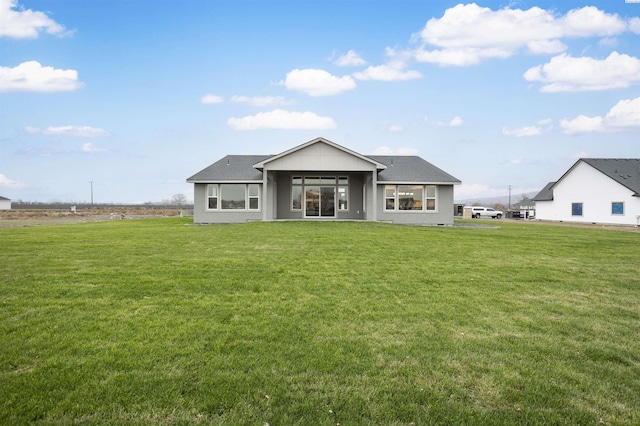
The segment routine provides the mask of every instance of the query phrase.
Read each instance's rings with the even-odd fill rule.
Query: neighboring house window
[[[572,203],[572,216],[582,216],[583,214],[583,203]]]
[[[436,211],[436,187],[427,185],[385,185],[385,211]]]
[[[207,189],[208,199],[207,204],[208,210],[259,210],[260,205],[259,198],[260,191],[259,184],[209,184]]]
[[[622,202],[612,202],[612,206],[611,213],[613,215],[624,215],[624,203]]]

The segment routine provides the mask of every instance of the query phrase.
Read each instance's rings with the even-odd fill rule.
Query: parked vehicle
[[[501,219],[503,215],[503,212],[491,208],[476,206],[472,206],[472,217],[478,219],[482,217],[489,217],[494,218]]]

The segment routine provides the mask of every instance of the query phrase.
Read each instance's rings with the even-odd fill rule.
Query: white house
[[[536,203],[536,218],[542,220],[610,224],[638,225],[640,221],[640,159],[601,159],[581,158],[558,180],[547,184],[533,199]]]
[[[0,210],[10,210],[11,208],[11,200],[7,198],[0,196]]]
[[[240,223],[249,221],[294,220],[349,220],[380,221],[407,224],[434,225],[453,225],[453,205],[454,185],[460,184],[459,180],[417,156],[383,156],[363,155],[322,138],[317,138],[276,155],[227,155],[189,178],[187,182],[194,184],[194,223]]]

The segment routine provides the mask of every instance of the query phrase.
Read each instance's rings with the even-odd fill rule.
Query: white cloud
[[[55,135],[70,136],[87,137],[91,138],[95,137],[110,136],[109,132],[103,129],[86,126],[50,126],[43,129],[27,126],[26,131],[34,134]]]
[[[236,130],[242,131],[246,130],[267,129],[332,129],[338,127],[332,118],[319,116],[311,112],[291,112],[279,109],[269,112],[263,112],[255,115],[238,118],[232,117],[227,120],[228,126]]]
[[[552,58],[548,63],[531,68],[525,72],[524,77],[527,81],[539,81],[545,83],[539,91],[548,93],[559,92],[592,91],[625,88],[633,84],[640,83],[640,59],[613,51],[604,61],[588,57],[577,58],[564,54]]]
[[[201,100],[200,100],[202,104],[216,104],[224,102],[224,98],[221,96],[211,94],[207,94],[203,96],[202,95]]]
[[[295,101],[286,99],[286,98],[279,96],[275,97],[271,96],[257,96],[253,97],[239,96],[232,96],[230,100],[232,103],[247,104],[252,106],[263,107],[267,106],[288,105],[295,103]]]
[[[367,63],[359,54],[352,50],[349,50],[346,54],[339,57],[334,61],[334,64],[341,67],[348,66],[361,66]]]
[[[567,48],[559,39],[568,37],[612,36],[639,25],[632,19],[628,23],[614,14],[608,14],[592,6],[572,10],[563,16],[557,16],[552,12],[536,7],[526,10],[506,8],[494,11],[474,4],[460,4],[446,10],[442,17],[430,19],[420,33],[413,37],[423,43],[416,51],[415,56],[418,61],[435,63],[443,65],[466,66],[476,64],[487,58],[503,58],[508,57],[525,48],[536,54],[559,53]]]
[[[31,39],[39,37],[39,31],[45,31],[50,34],[63,36],[73,33],[68,31],[64,27],[48,17],[46,13],[23,8],[19,6],[16,0],[0,0],[0,37],[6,37],[22,39]]]
[[[429,125],[437,126],[442,127],[457,127],[462,126],[464,122],[462,118],[458,116],[455,117],[448,122],[448,123],[441,120],[433,120],[427,116],[425,116],[424,119]]]
[[[611,132],[629,130],[640,130],[640,97],[633,99],[627,99],[619,101],[616,105],[612,107],[604,117],[600,116],[589,117],[584,115],[581,115],[571,120],[563,119],[560,124],[565,134],[571,134],[593,132]]]
[[[567,49],[567,46],[559,40],[535,40],[528,43],[527,44],[529,51],[535,54],[553,54],[563,52]]]
[[[74,70],[69,70],[55,69],[51,67],[43,67],[38,61],[29,61],[21,64],[14,68],[4,67],[0,67],[0,92],[16,91],[37,92],[59,92],[76,90],[84,85],[78,81],[78,73]]]
[[[636,34],[640,34],[640,18],[636,17],[635,18],[631,18],[629,21],[629,27],[630,31]]]
[[[400,125],[391,125],[388,130],[391,132],[399,132],[403,130],[403,127]]]
[[[463,120],[461,117],[457,116],[458,117],[454,117],[449,123],[449,126],[452,127],[458,127],[462,125],[463,124]]]
[[[99,152],[104,152],[108,151],[104,148],[96,147],[93,143],[89,142],[83,144],[81,150],[84,152],[94,152],[92,153]]]
[[[373,155],[405,155],[403,156],[416,155],[418,152],[418,150],[414,148],[402,147],[396,149],[386,146],[381,146],[374,149]]]
[[[3,174],[0,174],[0,187],[13,189],[22,188],[28,186],[27,184],[9,179],[8,177]]]
[[[527,136],[533,136],[542,134],[542,129],[537,126],[527,126],[520,128],[514,129],[510,129],[504,126],[502,130],[503,135],[508,136],[522,137]]]
[[[421,78],[422,74],[418,71],[412,70],[405,71],[400,67],[388,64],[376,66],[371,66],[361,72],[357,72],[353,74],[356,79],[363,80],[394,81],[400,81]]]
[[[290,90],[300,91],[311,96],[332,96],[355,88],[356,84],[352,77],[348,76],[338,77],[334,76],[326,71],[318,69],[294,69],[286,75],[286,79],[279,83],[284,85]]]
[[[537,125],[533,126],[527,126],[519,128],[514,129],[510,129],[505,126],[502,130],[503,135],[508,136],[523,137],[540,135],[553,129],[553,119],[544,119],[537,122]]]

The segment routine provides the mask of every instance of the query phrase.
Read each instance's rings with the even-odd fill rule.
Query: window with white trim
[[[437,193],[436,186],[430,185],[411,185],[404,184],[400,185],[385,185],[384,194],[384,211],[430,211],[435,212],[437,208]]]
[[[339,211],[349,211],[349,180],[348,176],[293,176],[291,179],[291,211],[299,211],[303,209],[303,197],[306,191],[312,191],[317,190],[317,187],[335,187],[334,191],[337,195],[337,205]]]
[[[251,210],[256,211],[260,209],[260,184],[207,184],[207,210]]]

